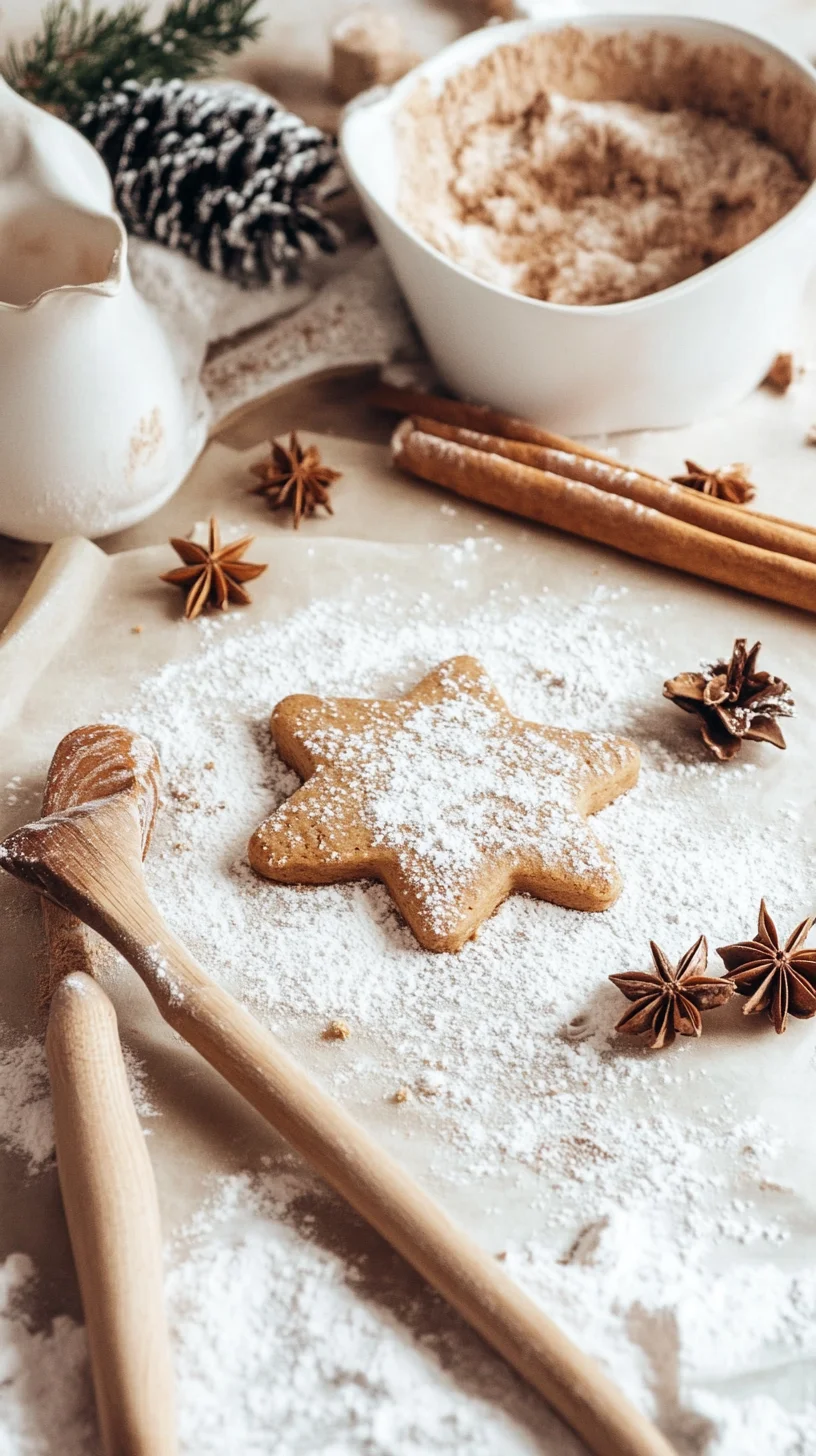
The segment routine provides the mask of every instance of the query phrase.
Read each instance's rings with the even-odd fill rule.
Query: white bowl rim
[[[564,27],[617,30],[630,28],[641,31],[706,30],[739,45],[747,41],[795,69],[816,95],[816,71],[804,59],[760,32],[696,14],[654,13],[634,13],[625,11],[523,18],[516,21],[484,26],[463,36],[419,64],[389,88],[375,87],[354,98],[342,111],[338,135],[339,149],[344,167],[356,188],[413,243],[446,267],[488,291],[513,300],[515,304],[569,316],[607,316],[653,308],[664,300],[685,293],[689,294],[779,233],[816,203],[816,176],[798,202],[772,225],[731,254],[670,286],[634,299],[604,304],[564,304],[538,299],[480,277],[434,247],[400,217],[398,212],[380,201],[361,180],[348,152],[347,139],[348,124],[360,111],[377,106],[387,107],[390,118],[421,77],[434,72],[442,59],[453,58],[459,50],[469,51],[476,36],[496,34],[496,41],[485,45],[485,54],[504,42],[510,43],[525,36]],[[455,66],[445,74],[456,74]]]

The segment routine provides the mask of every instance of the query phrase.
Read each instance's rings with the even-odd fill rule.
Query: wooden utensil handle
[[[119,947],[146,981],[165,1019],[291,1143],[293,1147],[497,1349],[555,1408],[599,1456],[672,1456],[672,1449],[653,1425],[634,1408],[589,1358],[582,1354],[479,1246],[290,1058],[280,1045],[229,994],[213,983],[166,927],[152,906],[143,905],[125,934],[118,934]]]
[[[172,1359],[164,1311],[161,1236],[155,1182],[144,1138],[132,1101],[121,1050],[114,1008],[101,987],[88,974],[70,973],[54,992],[45,1042],[52,1085],[59,1178],[86,1319],[97,1408],[105,1456],[177,1456]]]

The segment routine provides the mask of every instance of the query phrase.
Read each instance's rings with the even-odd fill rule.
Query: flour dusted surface
[[[783,1361],[816,1352],[816,1280],[778,1259],[798,1216],[785,1151],[784,1123],[764,1115],[770,1087],[786,1088],[791,1055],[802,1059],[804,1086],[812,1079],[812,1024],[797,1028],[798,1039],[742,1035],[745,1024],[729,1007],[697,1042],[659,1058],[616,1040],[611,1030],[621,1005],[606,975],[647,962],[650,935],[676,955],[702,930],[717,944],[750,930],[763,892],[783,924],[809,909],[814,863],[812,835],[792,787],[770,823],[756,808],[767,763],[758,749],[724,774],[660,695],[667,663],[657,627],[644,637],[632,631],[624,601],[601,591],[573,604],[499,587],[481,607],[456,609],[385,581],[365,595],[317,601],[283,622],[227,635],[205,623],[201,653],[146,685],[128,720],[156,741],[171,791],[149,870],[164,911],[210,968],[282,1034],[319,1034],[332,1017],[343,1017],[352,1036],[322,1055],[318,1072],[410,1162],[419,1150],[446,1201],[585,1347],[602,1359],[635,1399],[656,1412],[683,1451],[744,1456],[746,1392],[728,1383],[762,1360],[769,1338]],[[591,821],[625,875],[621,900],[604,915],[581,914],[515,895],[457,955],[431,955],[419,949],[382,888],[372,883],[318,887],[278,886],[257,880],[246,864],[246,840],[265,811],[281,804],[300,782],[270,746],[267,723],[271,706],[291,692],[384,697],[408,690],[431,666],[462,651],[477,655],[513,712],[535,721],[633,737],[644,755],[640,785]],[[384,1452],[429,1449],[388,1424],[395,1392],[386,1383],[380,1391],[359,1384],[361,1432],[338,1438],[339,1451],[366,1452],[366,1421],[385,1431]],[[510,1422],[486,1449],[512,1453],[528,1449],[523,1400],[512,1380],[502,1396]],[[351,1336],[358,1312],[353,1294],[326,1336],[335,1352],[348,1337],[363,1368],[367,1360]],[[333,1401],[334,1379],[313,1374],[303,1404]],[[300,1341],[303,1362],[316,1331],[301,1319],[282,1339]],[[322,1276],[303,1249],[300,1275],[316,1299]],[[786,1438],[799,1420],[763,1391]],[[492,555],[486,546],[458,553],[464,574]],[[478,1440],[450,1433],[438,1449],[479,1451]],[[561,1433],[537,1444],[553,1456],[568,1449]],[[515,1209],[513,1238],[506,1237],[506,1209]]]
[[[815,1177],[794,1113],[814,1096],[814,1023],[793,1026],[782,1038],[730,1007],[708,1019],[703,1039],[658,1056],[613,1037],[622,1003],[606,974],[647,964],[650,935],[676,956],[703,930],[716,945],[751,932],[762,893],[784,928],[810,910],[815,854],[797,755],[808,740],[796,719],[788,754],[769,759],[757,745],[725,768],[708,759],[693,726],[660,699],[663,677],[694,664],[665,645],[662,612],[602,589],[571,602],[500,585],[475,607],[453,582],[500,572],[501,555],[486,545],[438,552],[439,596],[370,576],[357,593],[337,591],[274,623],[211,620],[191,629],[200,645],[188,661],[166,666],[118,716],[155,741],[165,770],[166,800],[146,866],[166,917],[211,972],[239,996],[410,1167],[643,1407],[655,1413],[683,1456],[816,1456],[816,1419],[806,1374],[816,1354],[816,1282],[812,1264],[789,1251],[812,1221]],[[169,1282],[184,1452],[334,1453],[338,1456],[521,1456],[572,1456],[580,1450],[528,1392],[298,1165],[275,1162],[202,1189],[202,1211],[173,1241]],[[621,900],[603,915],[580,914],[514,895],[458,955],[422,952],[378,884],[289,887],[258,880],[245,862],[248,836],[300,783],[273,751],[267,725],[271,707],[290,692],[386,697],[409,689],[432,665],[464,651],[477,655],[512,710],[527,719],[634,738],[644,756],[640,784],[592,821],[625,875]],[[38,1360],[60,1381],[77,1431],[83,1422],[81,1337],[62,1325],[36,1345]],[[42,1422],[24,1456],[97,1455]],[[320,1041],[333,1017],[350,1027],[347,1041]],[[26,1359],[28,1334],[11,1324]]]

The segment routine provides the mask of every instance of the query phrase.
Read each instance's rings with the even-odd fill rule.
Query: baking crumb
[[[506,1261],[507,1255],[506,1251],[499,1251],[494,1256],[497,1260],[502,1262]]]
[[[789,1195],[794,1191],[790,1187],[762,1177],[758,1184],[758,1188],[764,1192],[775,1192]]]
[[[168,791],[170,798],[180,804],[185,805],[188,810],[192,811],[200,809],[200,801],[191,797],[190,791],[170,784]]]
[[[395,1103],[404,1103],[409,1100],[410,1092],[408,1087],[403,1085],[397,1089],[391,1100]]]
[[[792,352],[778,354],[762,382],[763,386],[779,394],[785,394],[793,381],[795,372]]]
[[[350,1037],[351,1033],[349,1026],[344,1020],[337,1019],[331,1021],[322,1033],[322,1039],[326,1040],[345,1041]]]
[[[136,634],[137,635],[142,633],[143,629],[142,625],[133,625],[130,630],[132,634]]]
[[[209,771],[213,771],[215,768],[215,764],[214,760],[210,759],[203,764],[204,770]]]

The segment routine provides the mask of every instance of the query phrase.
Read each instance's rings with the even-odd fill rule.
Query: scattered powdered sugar
[[[150,1094],[147,1074],[144,1064],[131,1049],[123,1044],[122,1053],[131,1097],[135,1110],[140,1118],[147,1119],[158,1116],[158,1110],[153,1101]]]
[[[45,1049],[42,1040],[30,1035],[15,1044],[0,1049],[0,1143],[26,1159],[28,1173],[33,1176],[51,1163],[54,1155],[54,1124]],[[157,1111],[150,1097],[144,1065],[129,1047],[123,1046],[122,1051],[132,1099],[138,1115],[143,1118],[156,1117]]]
[[[20,1312],[35,1282],[34,1264],[25,1254],[11,1254],[0,1267],[0,1456],[76,1456],[96,1456],[98,1448],[92,1406],[85,1331],[67,1316],[58,1316],[45,1330],[34,1329],[32,1321]]]
[[[29,1173],[33,1173],[52,1158],[54,1150],[54,1129],[45,1052],[42,1042],[31,1035],[14,1045],[0,1049],[0,1141],[26,1159]]]
[[[460,891],[462,877],[477,868],[483,853],[492,859],[526,853],[559,860],[580,846],[583,856],[575,871],[603,868],[575,808],[587,767],[577,754],[530,728],[511,735],[504,715],[462,693],[438,705],[425,705],[406,715],[402,731],[383,744],[376,733],[336,744],[333,762],[346,765],[353,785],[355,758],[368,793],[362,804],[375,828],[378,841],[395,848],[401,859],[425,862],[432,868],[431,890],[436,905],[443,909],[449,898]],[[591,751],[612,755],[609,746],[596,736]]]
[[[373,1265],[362,1226],[309,1178],[279,1169],[225,1179],[183,1237],[184,1255],[167,1280],[181,1376],[181,1436],[184,1451],[220,1456],[225,1452],[334,1453],[366,1452],[366,1456],[418,1456],[454,1451],[461,1456],[495,1456],[496,1452],[534,1453],[543,1434],[563,1456],[579,1456],[581,1448],[461,1322],[441,1305],[385,1246],[376,1250]]]
[[[149,945],[144,950],[142,958],[142,964],[149,976],[162,987],[171,1005],[179,1005],[185,1000],[184,991],[158,945]]]
[[[661,638],[661,618],[603,589],[575,603],[497,586],[475,607],[466,593],[426,593],[368,575],[359,589],[339,589],[275,623],[200,622],[198,650],[146,681],[121,717],[155,742],[164,767],[166,800],[146,865],[153,892],[171,925],[213,975],[291,1043],[298,1056],[432,1188],[504,1266],[666,1431],[682,1456],[816,1456],[810,1373],[816,1354],[816,1277],[809,1254],[815,1192],[808,1119],[816,1087],[812,1024],[793,1024],[783,1038],[732,1004],[705,1020],[705,1035],[658,1056],[612,1032],[624,1005],[606,975],[648,964],[650,936],[676,958],[703,931],[717,945],[751,934],[763,893],[783,930],[810,910],[816,856],[807,804],[814,798],[813,770],[795,733],[787,757],[753,745],[732,765],[707,758],[693,721],[660,699],[663,678],[692,666]],[[332,1452],[332,1456],[411,1456],[425,1452],[577,1455],[581,1448],[459,1322],[298,1165],[269,1166],[257,1174],[226,1179],[173,1246],[169,1284],[184,1452]],[[269,712],[288,693],[384,697],[406,692],[438,664],[465,652],[478,658],[513,712],[529,721],[633,738],[643,755],[639,785],[590,821],[622,872],[625,888],[612,910],[593,916],[514,894],[457,955],[422,951],[379,884],[284,886],[256,878],[245,857],[249,835],[300,786],[271,746]],[[69,1424],[78,1376],[67,1334],[60,1348]],[[440,581],[456,584],[466,552],[438,549]],[[382,814],[386,826],[406,812],[408,782]],[[52,1455],[74,1449],[54,1437],[18,1449]],[[327,1043],[320,1036],[338,1018],[350,1034]],[[58,1331],[43,1342],[43,1359],[58,1359]],[[468,555],[478,575],[492,547]]]
[[[724,769],[706,756],[691,721],[660,702],[662,678],[688,664],[661,656],[659,633],[639,639],[619,602],[602,592],[574,604],[497,588],[482,605],[460,609],[384,583],[367,597],[320,599],[286,619],[233,633],[204,623],[201,648],[189,661],[164,667],[131,704],[128,721],[156,741],[169,792],[148,866],[154,890],[171,923],[218,978],[283,1034],[319,1032],[339,1015],[352,1031],[325,1075],[336,1094],[393,1121],[397,1138],[421,1138],[425,1166],[466,1220],[478,1204],[483,1241],[495,1222],[511,1269],[640,1402],[654,1409],[683,1452],[736,1452],[730,1428],[742,1429],[740,1373],[769,1361],[799,1361],[816,1351],[810,1280],[773,1256],[795,1232],[798,1203],[785,1141],[767,1110],[782,1093],[794,1042],[766,1034],[745,1039],[737,1007],[708,1018],[705,1039],[656,1057],[612,1034],[622,1006],[606,975],[647,963],[650,936],[678,956],[702,930],[718,944],[751,932],[763,893],[784,926],[809,909],[815,850],[794,780],[783,797],[785,856],[759,794],[760,752]],[[463,652],[477,656],[513,711],[528,720],[635,738],[644,759],[639,785],[591,821],[624,874],[622,898],[604,915],[580,914],[514,895],[457,955],[421,951],[382,887],[371,882],[302,888],[262,882],[247,867],[246,842],[258,824],[299,786],[275,753],[267,729],[271,708],[290,692],[384,697],[411,689],[434,666]],[[322,1330],[285,1321],[280,1340],[323,1361],[343,1346],[357,1313],[354,1301]],[[291,1253],[310,1298],[317,1299],[326,1270],[295,1242]],[[386,1451],[412,1450],[388,1426],[394,1393],[385,1389],[378,1404]],[[250,1376],[264,1319],[261,1314],[233,1355]],[[325,1374],[303,1397],[304,1411],[329,1398],[334,1385]],[[265,1366],[266,1398],[295,1401],[285,1371],[272,1384]],[[383,823],[407,813],[407,779],[392,806],[381,800]],[[338,1440],[337,1450],[368,1450],[363,1434]],[[771,1380],[767,1392],[786,1440],[785,1418]],[[470,1450],[453,1434],[440,1449]],[[507,1438],[492,1449],[527,1449]],[[506,1238],[508,1209],[518,1236]],[[728,1370],[720,1346],[728,1330]],[[263,1256],[244,1249],[249,1267]]]

